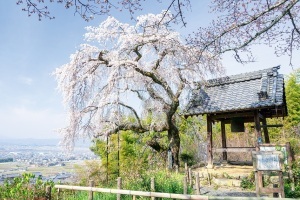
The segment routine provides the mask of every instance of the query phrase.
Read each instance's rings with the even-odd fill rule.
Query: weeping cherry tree
[[[179,165],[179,158],[180,138],[175,118],[178,110],[187,98],[188,91],[198,83],[203,82],[208,75],[217,75],[223,70],[217,58],[184,43],[181,39],[179,33],[174,31],[167,23],[174,17],[167,11],[157,15],[149,14],[138,17],[135,25],[122,23],[110,16],[97,27],[86,27],[85,43],[80,46],[79,50],[70,56],[70,62],[56,69],[54,73],[57,79],[59,91],[62,93],[64,102],[68,110],[69,125],[59,131],[64,135],[63,143],[69,147],[73,145],[76,138],[83,137],[89,137],[96,138],[107,137],[121,130],[131,130],[136,133],[167,132],[169,144],[168,149],[172,151],[173,164]],[[149,142],[155,150],[162,151],[159,145]],[[147,118],[151,120],[143,120]]]

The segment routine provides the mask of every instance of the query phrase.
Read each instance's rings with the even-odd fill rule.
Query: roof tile
[[[284,99],[284,80],[283,75],[279,74],[278,73],[279,66],[263,70],[224,77],[217,79],[213,79],[209,80],[205,87],[193,91],[191,99],[184,112],[185,115],[191,115],[215,113],[234,111],[268,107],[283,105],[285,103]]]

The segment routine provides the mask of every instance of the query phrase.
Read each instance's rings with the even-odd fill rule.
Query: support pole
[[[155,179],[153,176],[151,179],[151,192],[155,192]],[[155,200],[155,197],[151,197],[151,200]]]
[[[222,148],[226,148],[227,147],[226,138],[225,124],[223,120],[221,122],[221,132],[222,144]],[[223,161],[227,162],[227,153],[225,150],[223,153]]]
[[[196,176],[195,184],[196,190],[196,194],[199,195],[200,195],[200,181],[199,174],[197,171]]]
[[[93,200],[93,191],[92,190],[90,191],[89,192],[88,200]],[[92,187],[90,188],[94,187],[94,182],[95,181],[91,180],[89,182],[89,187]]]
[[[190,187],[193,187],[193,180],[191,168],[190,167],[188,171],[189,173],[189,183]]]
[[[118,177],[117,182],[117,187],[118,189],[122,189],[122,178],[120,177]],[[117,194],[117,200],[121,200],[121,194]]]
[[[262,123],[263,127],[262,125],[264,133],[265,143],[270,143],[269,135],[267,125],[266,119],[265,116],[262,120]]]
[[[187,176],[184,176],[183,181],[183,194],[187,194]]]
[[[189,177],[188,176],[188,167],[186,162],[185,164],[185,176]]]
[[[261,126],[260,125],[259,114],[258,110],[255,110],[254,113],[254,117],[255,129],[257,141],[256,142],[256,150],[259,151],[259,146],[262,142]]]
[[[51,186],[46,186],[46,200],[51,200]]]
[[[207,168],[213,168],[213,158],[212,145],[213,147],[212,140],[212,121],[210,115],[207,115]]]

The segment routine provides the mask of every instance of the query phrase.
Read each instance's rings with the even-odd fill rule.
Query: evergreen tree
[[[286,83],[286,98],[288,110],[288,118],[287,116],[288,127],[297,126],[299,125],[300,121],[300,81],[298,80],[300,75],[300,69],[297,70],[290,74]],[[298,75],[298,79],[297,77]]]

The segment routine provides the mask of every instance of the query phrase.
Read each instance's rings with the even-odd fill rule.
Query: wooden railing
[[[55,185],[55,188],[60,189],[75,190],[82,191],[95,192],[106,193],[124,195],[131,195],[135,200],[136,196],[146,197],[162,198],[179,199],[192,199],[207,200],[208,198],[207,196],[195,195],[182,194],[166,193],[156,192],[136,191],[131,190],[115,189],[101,188],[91,187],[69,186],[71,185]]]
[[[113,194],[122,195],[128,195],[132,196],[132,199],[135,200],[136,196],[147,197],[154,199],[155,198],[161,198],[178,199],[209,200],[261,200],[274,200],[277,198],[259,197],[227,197],[215,196],[193,195],[183,194],[165,193],[157,192],[135,191],[131,190],[113,189],[103,188],[89,187],[85,187],[66,185],[55,185],[55,189],[56,187],[60,192],[62,189],[66,190],[85,191],[89,192],[89,199],[87,200],[93,200],[93,195],[90,195],[94,192],[108,193]],[[289,198],[280,198],[283,200],[292,200]],[[51,196],[52,195],[48,196],[47,200],[51,200]]]

